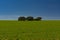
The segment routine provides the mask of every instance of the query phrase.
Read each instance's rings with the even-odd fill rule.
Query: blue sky
[[[55,20],[60,19],[60,1],[58,0],[0,0],[0,18],[1,20],[5,19],[3,20],[8,19],[10,20],[11,19],[15,20],[16,19],[20,16],[31,16],[35,17],[40,16],[44,19],[48,20],[49,19],[54,19],[52,20],[57,19]]]

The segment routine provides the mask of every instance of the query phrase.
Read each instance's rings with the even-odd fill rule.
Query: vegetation
[[[38,17],[34,20],[37,21],[41,21],[42,19],[42,17]]]
[[[10,21],[6,20],[8,21],[0,21],[0,39],[4,39],[15,40],[15,39],[18,40],[18,39],[21,40],[45,40],[43,39],[48,40],[46,39],[50,40],[57,39],[55,40],[60,40],[60,21],[58,20],[53,21],[55,20],[45,21],[41,20],[43,21]]]
[[[20,18],[19,16],[18,21],[25,21],[27,19],[23,16],[21,17]]]
[[[26,19],[29,21],[33,21],[35,19],[31,16],[28,16]]]
[[[34,17],[30,16],[29,15],[26,19],[23,15],[22,17],[20,17],[19,16],[18,21],[27,21],[25,20],[30,21],[35,21],[33,20],[37,21],[41,21],[42,17],[37,17],[35,20]]]

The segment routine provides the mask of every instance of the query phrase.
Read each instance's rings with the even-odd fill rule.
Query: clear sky
[[[58,0],[0,0],[0,19],[13,19],[13,20],[18,18],[20,16],[31,16],[35,17],[40,16],[44,19],[60,19],[60,1]]]

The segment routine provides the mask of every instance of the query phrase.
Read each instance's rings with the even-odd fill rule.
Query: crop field
[[[6,21],[2,20],[0,22],[0,39],[5,40],[19,40],[17,39],[22,40],[60,40],[60,20],[49,20],[35,21],[18,21],[10,20],[12,21],[4,20]]]

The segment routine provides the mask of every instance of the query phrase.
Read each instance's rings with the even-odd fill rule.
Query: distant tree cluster
[[[21,17],[20,18],[19,16],[18,21],[25,21],[27,19],[23,16]]]
[[[42,19],[42,17],[36,17],[34,20],[34,17],[30,16],[27,17],[21,16],[19,18],[18,16],[18,21],[27,21],[25,20],[30,21],[41,21]]]

